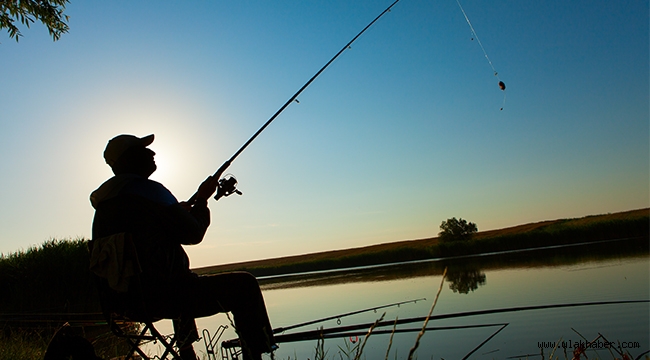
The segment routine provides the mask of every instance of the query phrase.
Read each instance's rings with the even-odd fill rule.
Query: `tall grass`
[[[52,313],[99,311],[99,306],[94,284],[88,269],[89,265],[87,243],[85,239],[62,240],[53,239],[45,242],[39,247],[34,247],[8,255],[0,257],[0,286],[3,290],[0,294],[0,307],[3,313],[47,312]]]

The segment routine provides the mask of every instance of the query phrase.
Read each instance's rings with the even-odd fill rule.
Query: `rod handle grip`
[[[227,160],[227,161],[223,163],[221,167],[215,172],[213,176],[221,178],[220,177],[231,164],[233,160]],[[191,205],[192,205],[196,202],[196,198],[198,193],[198,190],[197,192],[193,194],[191,198],[186,201]]]

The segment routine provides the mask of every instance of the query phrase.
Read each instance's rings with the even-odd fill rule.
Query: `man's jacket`
[[[197,204],[189,211],[183,208],[172,194],[160,183],[132,174],[123,174],[112,177],[91,194],[90,199],[92,206],[96,209],[92,229],[93,240],[121,233],[131,234],[142,271],[140,281],[147,298],[154,299],[160,296],[165,296],[171,301],[170,295],[180,292],[185,278],[196,276],[189,270],[189,260],[181,245],[197,244],[201,242],[210,222],[210,214],[206,204]]]

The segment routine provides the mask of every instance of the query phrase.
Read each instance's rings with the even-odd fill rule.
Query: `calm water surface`
[[[273,327],[282,327],[343,313],[414,299],[427,298],[425,300],[310,325],[290,332],[311,330],[374,322],[385,312],[385,320],[403,319],[427,316],[442,280],[442,268],[449,265],[449,273],[432,315],[499,308],[599,301],[650,300],[650,258],[647,254],[596,260],[558,261],[548,264],[509,265],[494,259],[487,263],[464,258],[454,263],[427,262],[333,273],[327,275],[284,278],[280,281],[260,280]],[[430,321],[429,327],[508,323],[506,327],[471,355],[472,359],[503,359],[520,356],[539,357],[541,347],[560,340],[565,341],[569,360],[576,342],[584,341],[579,334],[592,341],[601,333],[608,340],[628,344],[630,353],[635,357],[650,349],[650,316],[648,303],[618,305],[606,305],[514,312]],[[488,327],[426,331],[416,353],[418,359],[461,359],[499,329],[499,325]],[[314,359],[316,340],[281,344],[275,359]],[[418,332],[395,334],[388,359],[406,359]],[[363,354],[365,359],[385,359],[390,335],[373,335],[368,339]],[[327,339],[324,344],[328,359],[348,359],[345,353],[357,338]],[[197,320],[199,329],[207,329],[213,333],[220,324],[230,324],[224,314]],[[614,359],[608,349],[588,353],[589,358]],[[400,325],[398,329],[420,329],[422,322]],[[201,342],[194,345],[201,357],[205,355],[205,346]],[[227,329],[222,340],[236,337],[231,329]],[[159,326],[163,331],[171,331],[171,324],[161,322]],[[553,348],[543,348],[547,357]],[[563,349],[555,353],[564,359]]]

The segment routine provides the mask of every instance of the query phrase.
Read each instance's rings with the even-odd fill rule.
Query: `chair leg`
[[[138,335],[134,336],[123,332],[120,334],[116,334],[117,336],[122,337],[129,343],[130,347],[129,352],[125,358],[127,360],[135,359],[134,355],[137,353],[142,359],[149,360],[149,356],[143,352],[140,348],[141,342],[145,339],[150,337],[146,335],[149,326],[145,325]]]
[[[144,341],[153,341],[154,343],[159,342],[164,348],[164,353],[156,358],[162,360],[172,359],[175,360],[183,360],[179,354],[174,348],[176,341],[175,336],[166,337],[159,332],[153,325],[152,323],[143,323],[144,325],[137,335],[129,334],[120,329],[115,334],[119,337],[125,338],[125,339],[130,345],[130,350],[124,360],[128,360],[137,359],[134,357],[136,353],[143,359],[148,360],[152,359],[140,347]]]
[[[170,337],[170,342],[166,341],[166,339],[158,330],[153,327],[153,324],[148,324],[145,326],[149,327],[149,331],[151,335],[158,339],[165,348],[164,352],[160,359],[167,359],[167,356],[171,355],[173,360],[182,360],[182,359],[178,352],[174,349],[174,345],[176,341],[176,335]]]

